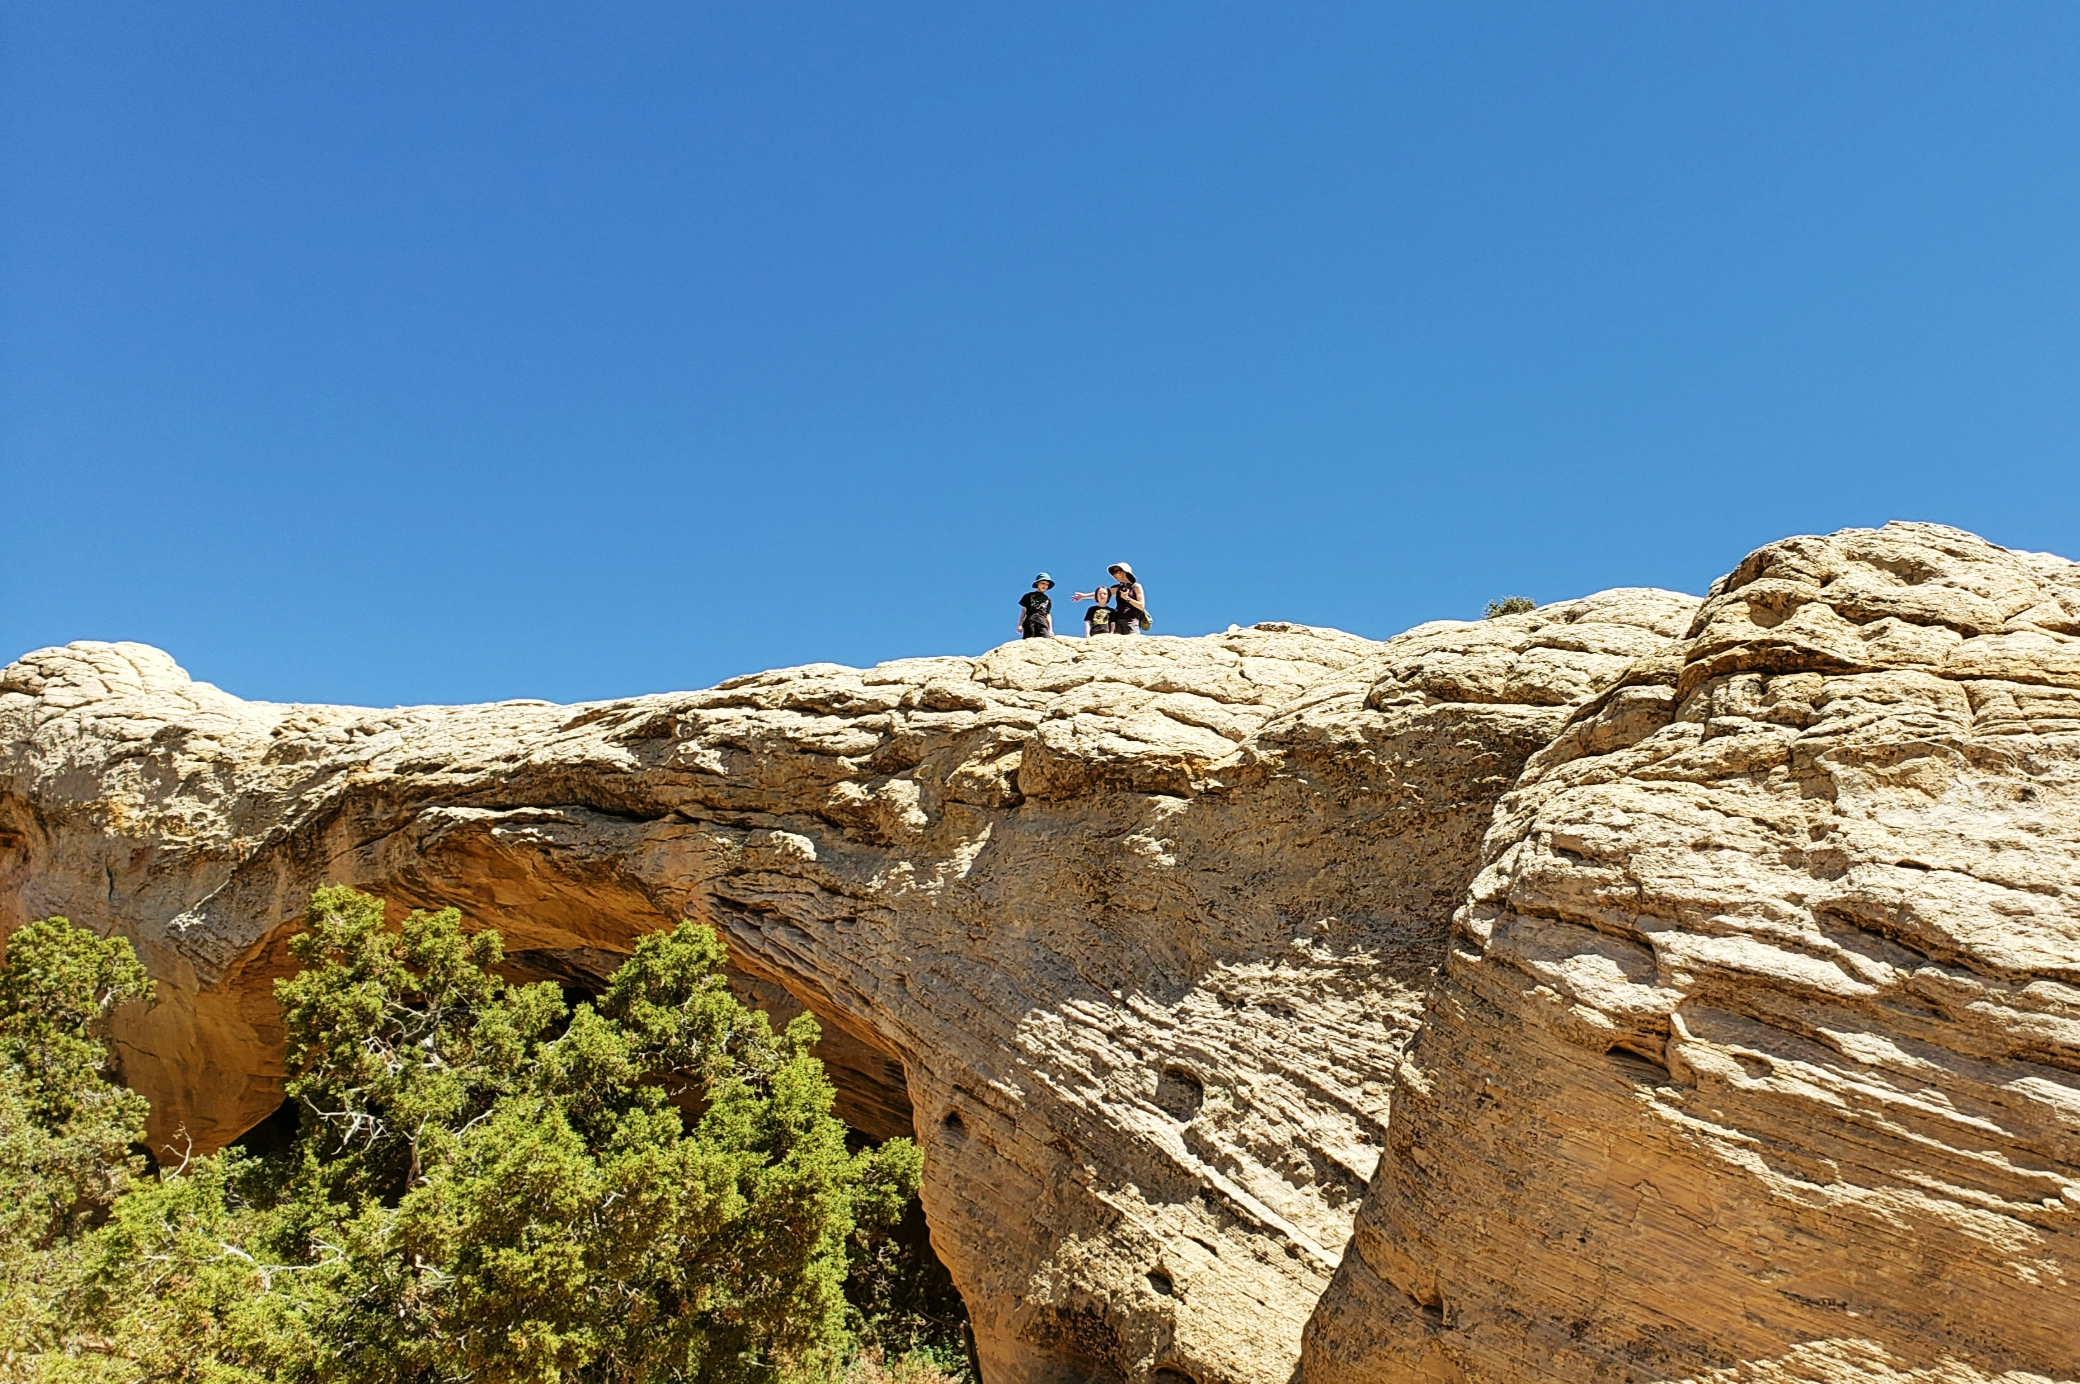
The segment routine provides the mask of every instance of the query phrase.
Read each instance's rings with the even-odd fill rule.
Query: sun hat
[[[1124,562],[1110,564],[1107,571],[1117,573],[1124,573],[1129,581],[1136,580],[1133,570],[1130,565]]]
[[[1043,581],[1048,582],[1052,584],[1054,580],[1049,574],[1043,571],[1037,574],[1033,581],[1035,585]]]

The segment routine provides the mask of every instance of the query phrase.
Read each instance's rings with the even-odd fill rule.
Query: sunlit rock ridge
[[[592,983],[643,934],[692,916],[718,928],[748,995],[821,1016],[843,1117],[867,1133],[919,1139],[933,1239],[968,1302],[988,1384],[1186,1377],[1201,1384],[1388,1381],[2026,1381],[2080,1376],[2080,569],[1932,524],[1898,524],[1770,544],[1698,597],[1624,588],[1484,622],[1438,621],[1383,642],[1288,624],[1199,638],[1023,641],[981,656],[777,670],[701,691],[565,707],[534,703],[385,710],[243,702],[140,644],[80,643],[30,654],[0,672],[0,929],[55,912],[132,938],[161,985],[158,1005],[119,1020],[125,1077],[154,1101],[154,1140],[222,1146],[281,1102],[272,985],[308,891],[343,881],[407,907],[452,904],[505,934],[516,973]]]

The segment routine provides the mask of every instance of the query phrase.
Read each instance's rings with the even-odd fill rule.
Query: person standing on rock
[[[1019,599],[1020,613],[1018,627],[1022,639],[1052,637],[1051,598],[1048,593],[1054,583],[1050,575],[1043,571],[1037,575],[1030,590]]]
[[[1112,623],[1114,612],[1108,604],[1112,596],[1112,588],[1099,584],[1089,592],[1074,592],[1071,599],[1076,602],[1092,601],[1094,606],[1084,614],[1084,634],[1086,638],[1115,632]]]
[[[1113,588],[1113,632],[1120,634],[1137,634],[1151,626],[1144,591],[1128,563],[1115,563],[1107,570],[1117,583]]]

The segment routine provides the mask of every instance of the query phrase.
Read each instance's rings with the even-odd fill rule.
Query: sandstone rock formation
[[[2080,1376],[2080,567],[1925,525],[1788,540],[1757,552],[1714,587],[1685,642],[1632,668],[1582,708],[1503,800],[1423,1026],[1396,1077],[1388,1150],[1341,1268],[1309,1331],[1309,1384],[1383,1380],[2068,1380]]]
[[[874,1134],[915,1131],[934,1239],[970,1306],[989,1383],[1186,1376],[1203,1384],[1371,1381],[2077,1379],[2073,1217],[2080,1195],[2080,932],[2072,913],[2080,647],[2080,568],[1919,524],[1780,543],[1749,558],[1709,599],[1627,589],[1487,622],[1430,624],[1384,643],[1276,624],[1202,639],[1019,642],[984,656],[767,672],[706,691],[565,708],[538,703],[386,711],[246,703],[188,677],[155,649],[87,643],[30,655],[0,673],[0,930],[54,911],[134,938],[163,987],[159,1006],[122,1022],[126,1075],[156,1103],[156,1137],[231,1141],[279,1102],[270,981],[286,969],[285,930],[316,883],[353,882],[403,907],[451,903],[506,934],[516,972],[588,984],[644,933],[687,915],[713,921],[754,999],[818,1013],[846,1119]]]
[[[1495,801],[1578,701],[1682,631],[1695,598],[1630,590],[1501,621],[1430,626],[1382,645],[1323,630],[1273,625],[1204,639],[1020,642],[980,658],[919,659],[865,671],[815,666],[738,679],[711,691],[573,708],[528,704],[384,711],[246,703],[186,678],[165,654],[136,646],[82,645],[30,655],[0,679],[0,824],[8,844],[4,925],[55,912],[133,936],[162,985],[163,1002],[122,1029],[127,1076],[154,1100],[161,1140],[182,1124],[206,1148],[234,1138],[279,1102],[270,981],[285,970],[284,926],[316,883],[349,881],[404,906],[456,902],[536,974],[599,973],[638,935],[684,915],[713,920],[754,984],[783,987],[841,1036],[842,1113],[877,1134],[912,1124],[927,1153],[926,1205],[936,1241],[971,1309],[990,1382],[1181,1372],[1201,1380],[1284,1382],[1294,1367],[1302,1324],[1335,1267],[1384,1137],[1391,1061],[1413,1027]]]

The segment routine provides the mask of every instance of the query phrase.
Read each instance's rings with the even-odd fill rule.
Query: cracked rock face
[[[1390,1380],[2030,1381],[2080,1378],[2080,637],[2080,568],[1931,525],[1894,525],[1770,545],[1716,585],[1683,642],[1634,666],[1581,707],[1501,802],[1420,1034],[1396,1073],[1387,1150],[1336,1278],[1309,1326],[1305,1376],[1313,1384]]]
[[[184,1128],[205,1149],[235,1138],[280,1102],[271,981],[286,970],[285,930],[317,883],[351,882],[402,906],[450,904],[503,931],[517,972],[579,983],[607,972],[637,936],[689,915],[715,924],[754,999],[821,1015],[843,1117],[874,1134],[913,1132],[926,1152],[925,1202],[936,1244],[969,1304],[990,1383],[1186,1374],[1198,1380],[1285,1384],[1386,1136],[1392,1064],[1415,1025],[1496,801],[1581,699],[1682,633],[1696,599],[1636,589],[1497,621],[1430,625],[1383,644],[1309,627],[1267,626],[1206,638],[1021,641],[983,657],[912,660],[864,671],[821,665],[740,678],[710,691],[577,707],[529,704],[389,710],[250,704],[187,678],[164,653],[135,645],[81,644],[31,655],[0,674],[0,798],[5,926],[54,912],[132,936],[162,986],[159,1006],[120,1025],[126,1076],[153,1099],[158,1142]]]
[[[1776,543],[1749,558],[1706,599],[1626,589],[1488,622],[1430,624],[1383,643],[1280,624],[1205,638],[1022,641],[983,656],[769,672],[703,691],[566,708],[537,703],[386,710],[248,703],[190,679],[156,649],[89,643],[32,654],[0,673],[0,929],[54,912],[132,937],[163,988],[158,1006],[120,1019],[126,1077],[155,1102],[155,1140],[221,1146],[280,1102],[272,980],[287,969],[286,932],[317,883],[354,883],[403,907],[451,904],[505,934],[514,973],[594,986],[644,932],[701,917],[728,941],[740,990],[771,1010],[813,1009],[848,1122],[920,1140],[933,1239],[969,1304],[989,1384],[1185,1376],[1202,1384],[1374,1381],[1959,1381],[2079,1379],[2080,1152],[2080,568],[1929,525]]]

